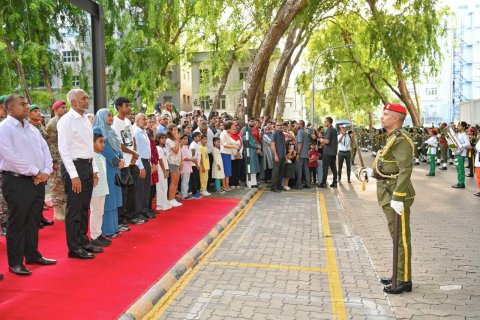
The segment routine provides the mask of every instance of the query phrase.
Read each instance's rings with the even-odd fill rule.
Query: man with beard
[[[52,171],[52,161],[48,147],[40,132],[25,120],[29,112],[29,105],[25,98],[17,94],[7,96],[4,103],[8,111],[8,117],[0,125],[0,171],[3,171],[2,191],[8,206],[8,217],[7,250],[9,269],[14,274],[27,276],[33,273],[22,263],[31,264],[48,265],[55,264],[56,260],[44,258],[38,250],[38,229],[45,196],[45,183]]]

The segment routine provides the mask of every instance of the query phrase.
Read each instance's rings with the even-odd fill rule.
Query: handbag
[[[124,170],[126,171],[121,171],[119,175],[119,173],[116,173],[115,176],[114,181],[116,185],[121,186],[129,186],[134,184],[134,181],[132,176],[128,170]]]

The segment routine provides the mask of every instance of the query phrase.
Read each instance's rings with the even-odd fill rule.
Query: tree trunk
[[[370,133],[373,133],[373,112],[371,111],[368,112],[369,122],[369,129]]]
[[[17,72],[17,74],[19,78],[20,84],[23,89],[25,93],[25,97],[30,104],[32,103],[32,100],[28,84],[25,77],[25,73],[22,62],[20,60],[16,54],[16,53],[13,47],[9,41],[4,36],[3,40],[7,47],[8,52],[11,54],[12,58],[13,59],[16,66]]]
[[[398,80],[398,87],[400,95],[400,98],[405,105],[411,117],[413,126],[420,127],[420,120],[419,115],[412,100],[408,91],[404,73],[402,67],[398,64],[394,66],[394,67]]]
[[[214,101],[211,111],[212,112],[220,108],[220,98],[225,88],[228,78],[229,75],[234,63],[236,60],[236,55],[234,51],[231,58],[231,59],[226,66],[223,72],[220,85],[216,95]]]
[[[53,101],[53,95],[52,88],[50,80],[50,71],[49,71],[47,66],[43,66],[44,76],[44,81],[46,89],[50,97]]]
[[[284,77],[282,86],[281,86],[279,91],[278,98],[277,120],[281,120],[283,117],[285,109],[285,100],[286,94],[288,87],[291,74],[297,63],[298,63],[302,53],[308,42],[310,37],[308,36],[304,41],[297,54],[293,62],[289,63],[287,66]]]
[[[279,89],[282,83],[283,78],[285,73],[286,67],[290,61],[293,52],[292,48],[294,49],[296,41],[294,42],[297,31],[297,28],[292,28],[290,32],[287,37],[283,52],[282,53],[274,73],[271,87],[268,93],[266,101],[265,115],[273,116],[273,114],[277,100]]]
[[[421,116],[420,116],[421,114],[419,98],[417,91],[416,83],[417,82],[413,81],[413,86],[415,98],[416,104],[416,109],[420,117],[422,124],[423,122],[423,120]]]
[[[268,69],[264,71],[264,73],[261,80],[259,88],[257,88],[256,95],[253,107],[251,114],[255,117],[260,117],[260,115],[262,107],[263,96],[265,91],[265,85],[267,73]]]
[[[259,88],[262,76],[266,71],[272,54],[276,46],[283,35],[288,28],[298,12],[307,4],[307,0],[284,0],[263,40],[256,52],[251,64],[248,73],[247,96],[248,106],[252,105],[256,97],[256,92]]]

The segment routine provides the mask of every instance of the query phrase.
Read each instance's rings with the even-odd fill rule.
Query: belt
[[[345,151],[339,150],[339,153],[346,153],[351,151],[349,150]]]
[[[3,174],[6,175],[7,175],[19,178],[32,178],[32,176],[28,176],[26,175],[20,174],[13,172],[7,171],[3,171]]]
[[[77,158],[73,159],[73,162],[85,162],[92,163],[92,158],[86,159],[80,158]]]

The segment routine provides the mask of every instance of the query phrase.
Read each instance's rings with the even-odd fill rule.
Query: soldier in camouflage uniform
[[[5,200],[3,196],[2,187],[2,174],[0,171],[0,235],[4,235],[6,231],[7,215],[7,205]],[[3,95],[4,96],[0,96],[0,122],[4,120],[7,116],[7,112],[5,108],[3,103],[7,96]]]
[[[46,140],[47,136],[47,133],[45,128],[42,124],[42,115],[39,108],[36,104],[31,104],[30,106],[29,119],[28,118],[29,123],[36,127],[40,132],[42,137]],[[49,226],[54,224],[55,223],[51,220],[46,219],[42,213],[42,216],[40,222],[40,228],[43,228],[45,226]]]
[[[62,162],[58,148],[57,122],[67,112],[66,103],[62,99],[54,103],[51,108],[55,115],[54,117],[50,119],[46,126],[47,136],[47,141],[51,154],[53,162],[53,173],[51,174],[49,179],[54,216],[55,220],[64,221],[66,208],[67,198],[60,172],[60,169]]]
[[[399,104],[386,103],[381,120],[382,125],[386,130],[388,135],[387,142],[383,149],[379,151],[373,164],[374,175],[377,179],[377,199],[384,212],[388,222],[388,227],[393,240],[394,236],[394,222],[400,214],[398,241],[397,277],[398,282],[395,290],[392,286],[392,278],[382,278],[381,282],[385,285],[384,289],[385,293],[397,294],[412,291],[411,270],[410,213],[410,208],[414,200],[415,192],[411,180],[414,146],[412,139],[408,132],[402,128],[406,115],[406,108]]]

